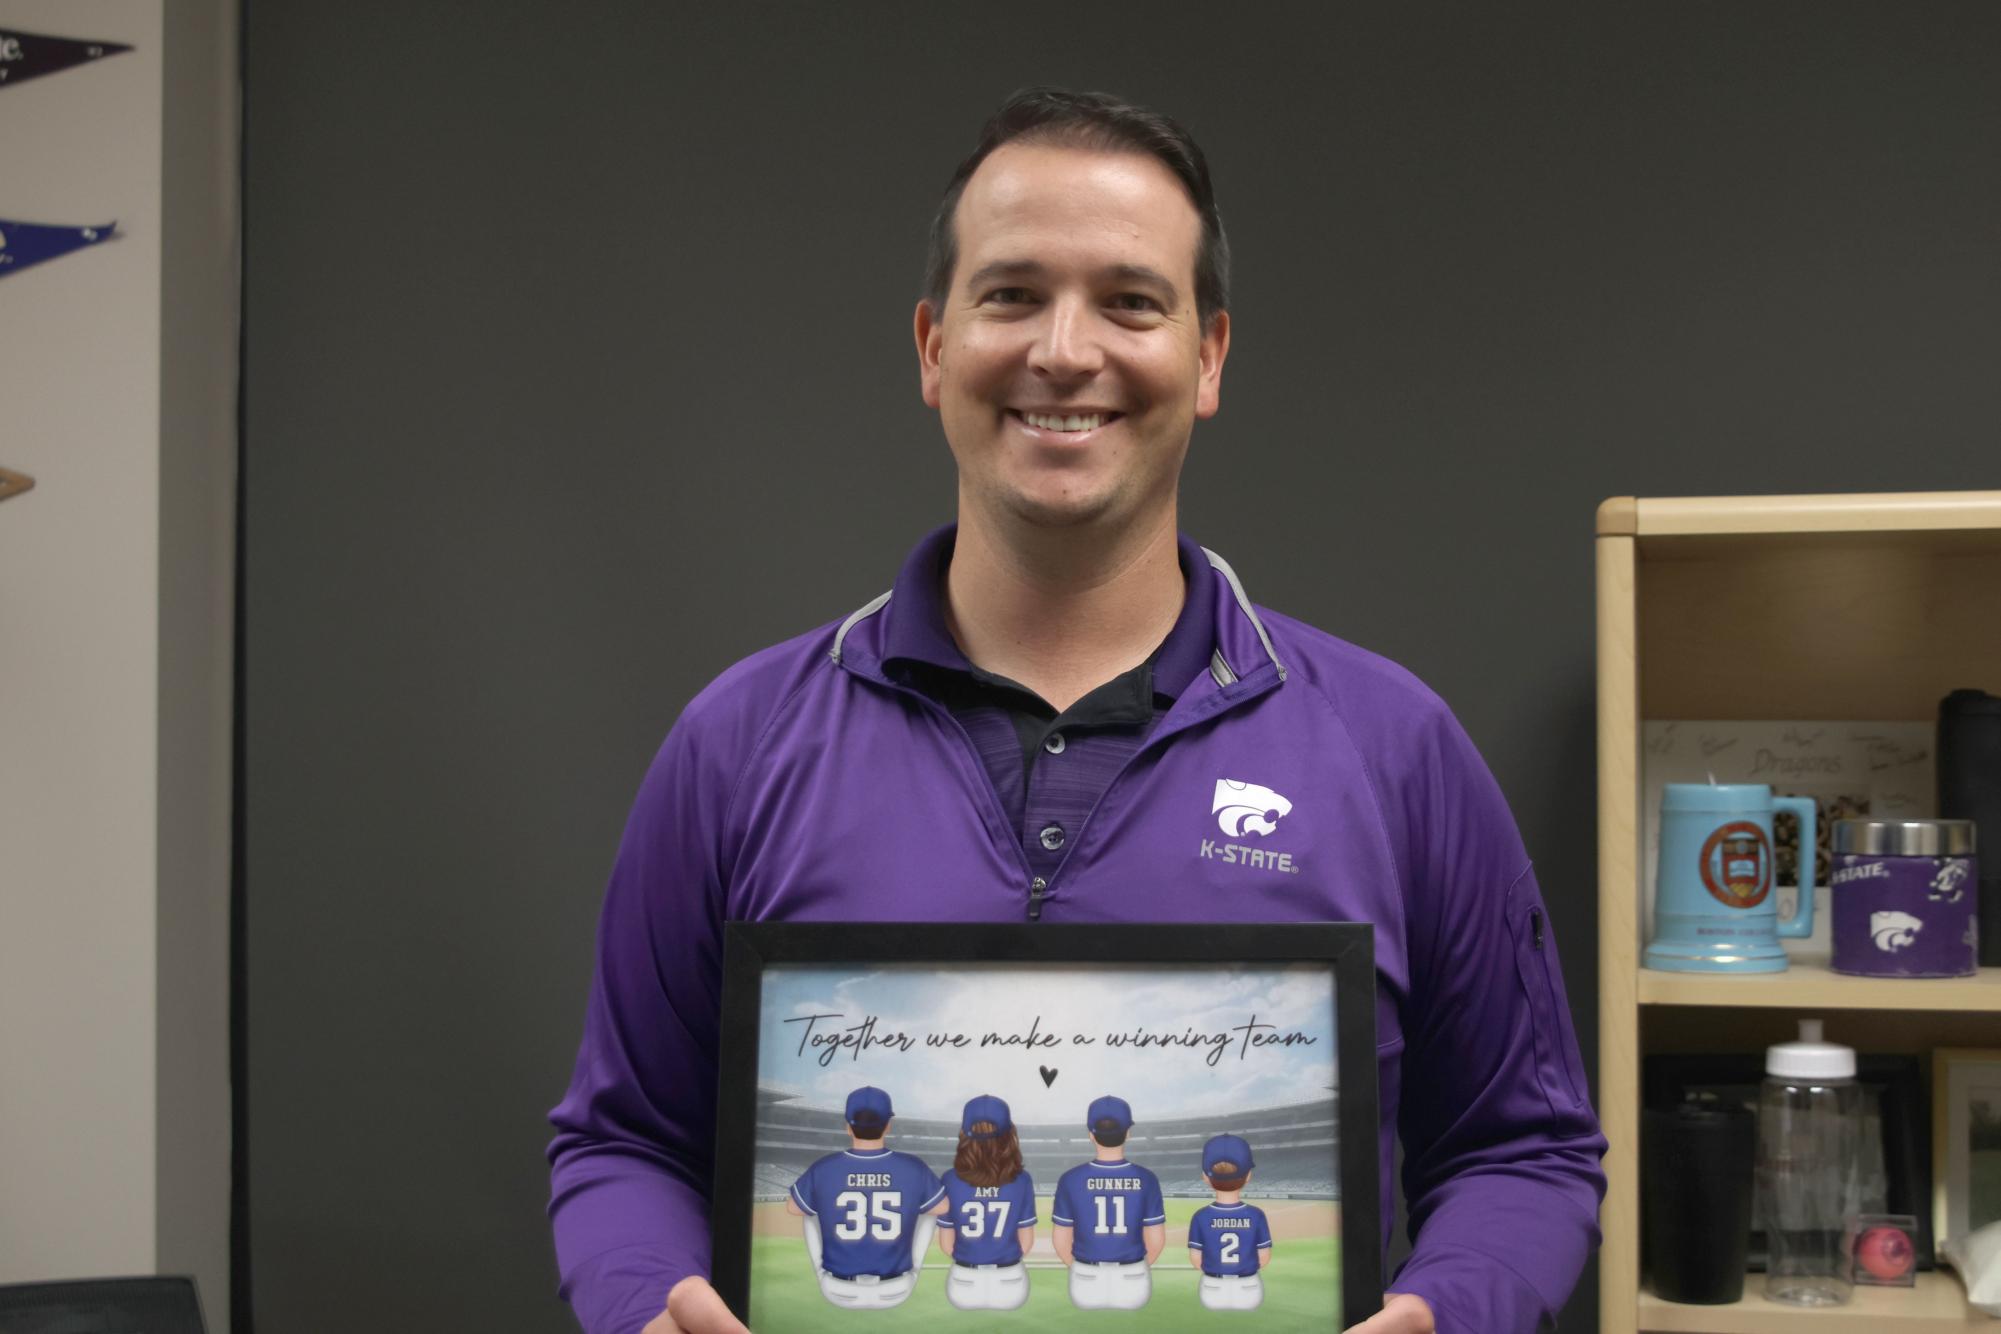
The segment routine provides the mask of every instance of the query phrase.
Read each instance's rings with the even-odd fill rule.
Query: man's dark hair
[[[887,1121],[879,1116],[863,1114],[849,1122],[850,1129],[856,1137],[865,1140],[881,1139],[886,1132]]]
[[[984,125],[976,148],[952,176],[931,226],[925,292],[935,318],[942,316],[958,258],[953,218],[966,183],[986,157],[1005,143],[1017,142],[1151,155],[1169,168],[1186,188],[1202,222],[1195,267],[1197,309],[1202,329],[1206,330],[1217,312],[1228,309],[1229,249],[1204,156],[1190,134],[1170,117],[1101,92],[1076,92],[1037,85],[1014,92]]]
[[[1114,1148],[1123,1146],[1127,1138],[1129,1128],[1110,1118],[1098,1120],[1091,1128],[1092,1135],[1099,1145],[1106,1148]]]

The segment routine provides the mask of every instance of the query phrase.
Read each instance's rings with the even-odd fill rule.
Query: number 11
[[[1125,1216],[1125,1196],[1112,1197],[1094,1196],[1097,1209],[1097,1223],[1094,1234],[1103,1235],[1110,1233],[1124,1235],[1127,1231]],[[1116,1222],[1108,1227],[1108,1204],[1111,1208]]]

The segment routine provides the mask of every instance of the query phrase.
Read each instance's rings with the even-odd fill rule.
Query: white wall
[[[0,1282],[115,1273],[195,1272],[213,1329],[227,1329],[229,1156],[228,1017],[229,762],[236,343],[235,7],[212,0],[102,0],[0,0],[0,27],[129,43],[137,50],[0,90],[0,215],[19,221],[118,225],[118,239],[0,279],[0,465],[34,476],[37,488],[0,505],[0,1037]]]

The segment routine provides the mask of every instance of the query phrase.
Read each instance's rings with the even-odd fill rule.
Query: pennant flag
[[[0,28],[0,89],[43,75],[53,73],[133,49],[130,45],[108,42],[63,38]]]
[[[18,223],[0,219],[0,279],[41,262],[61,257],[72,251],[100,243],[113,235],[116,223],[109,223],[99,227],[71,227]]]

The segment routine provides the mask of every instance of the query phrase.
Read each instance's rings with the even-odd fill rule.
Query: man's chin
[[[1055,531],[1080,529],[1117,523],[1117,508],[1111,497],[1041,497],[1018,494],[1009,498],[1008,509],[1015,520],[1031,527]]]

